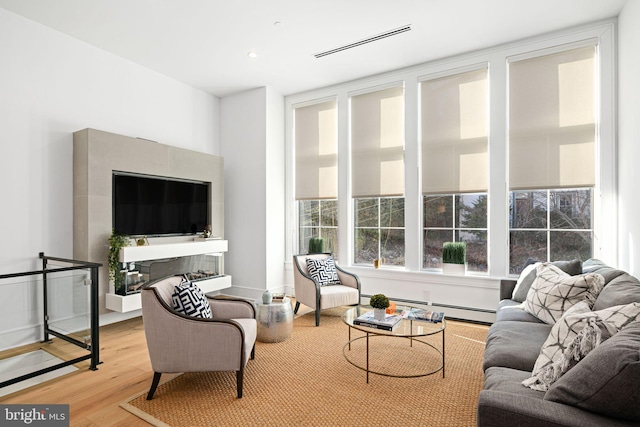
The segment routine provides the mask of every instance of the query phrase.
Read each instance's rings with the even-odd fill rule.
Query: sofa
[[[628,316],[610,333],[594,320],[592,324],[600,342],[576,361],[571,359],[566,353],[568,346],[558,344],[564,365],[556,362],[550,372],[565,372],[545,390],[536,390],[522,384],[531,378],[534,367],[544,348],[550,344],[553,329],[558,331],[566,320],[572,317],[569,308],[555,323],[542,321],[524,307],[531,299],[531,293],[515,288],[527,280],[523,272],[517,280],[502,280],[500,284],[500,300],[496,312],[496,322],[492,324],[488,332],[483,362],[484,384],[479,396],[477,412],[477,426],[577,426],[581,427],[624,426],[640,426],[640,316],[635,317],[640,300],[640,281],[626,272],[609,266],[597,259],[589,259],[583,263],[576,260],[553,263],[565,273],[578,278],[597,277],[599,289],[590,304],[592,314],[618,310],[618,305],[635,309],[633,315]],[[578,340],[574,333],[572,348],[579,348]]]

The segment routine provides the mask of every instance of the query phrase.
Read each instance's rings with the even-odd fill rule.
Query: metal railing
[[[48,256],[40,252],[39,257],[42,261],[42,269],[32,271],[0,275],[0,280],[9,280],[21,277],[29,278],[29,284],[41,279],[43,302],[42,325],[43,334],[41,343],[45,344],[53,342],[52,337],[56,337],[66,342],[87,350],[87,354],[40,369],[0,382],[0,388],[15,384],[86,360],[90,360],[90,370],[97,370],[97,365],[101,363],[99,359],[99,324],[98,299],[99,279],[98,270],[102,264]],[[56,320],[50,317],[51,305],[57,302],[51,300],[51,294],[56,295],[55,289],[62,281],[59,273],[83,271],[86,272],[81,284],[89,289],[87,303],[80,309],[81,315],[88,315],[89,334],[80,339],[75,337],[73,333],[65,333],[55,326]],[[71,275],[70,277],[61,277],[66,281],[77,281],[79,277]]]

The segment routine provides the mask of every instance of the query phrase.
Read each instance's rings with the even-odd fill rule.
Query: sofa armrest
[[[252,301],[238,297],[234,297],[217,295],[212,297],[207,297],[211,307],[213,318],[215,320],[222,320],[246,318],[256,318],[256,311],[255,306]]]
[[[508,279],[504,279],[500,281],[500,300],[509,299],[511,299],[513,294],[513,289],[514,291],[515,287],[517,281],[515,280]]]
[[[623,427],[637,425],[637,423],[595,414],[572,406],[522,395],[491,390],[484,390],[480,393],[477,412],[477,427],[501,427],[508,426],[529,427],[552,426],[597,427],[606,426],[618,426]]]

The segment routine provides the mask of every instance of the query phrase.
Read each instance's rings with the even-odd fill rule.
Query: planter
[[[374,319],[379,320],[384,320],[386,316],[386,311],[387,310],[383,309],[374,308]]]
[[[443,274],[458,275],[465,275],[466,273],[466,264],[443,263]]]

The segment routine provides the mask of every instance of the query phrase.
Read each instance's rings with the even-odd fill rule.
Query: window
[[[467,243],[467,267],[468,271],[486,272],[488,268],[487,249],[487,194],[460,194],[458,195],[440,195],[423,197],[424,224],[423,229],[423,268],[442,268],[442,248],[445,241],[462,241]]]
[[[310,237],[320,237],[325,239],[325,251],[333,252],[336,259],[338,250],[337,181],[337,112],[336,104],[334,100],[301,107],[294,109],[295,163],[295,194],[298,201],[298,252],[308,252]]]
[[[303,200],[298,202],[299,206],[299,252],[304,253],[308,252],[309,246],[309,239],[319,237],[324,239],[325,247],[325,251],[333,253],[334,258],[338,259],[338,246],[337,244],[338,234],[337,200]]]
[[[442,268],[442,243],[449,241],[463,241],[467,243],[467,266],[469,271],[488,272],[487,213],[488,170],[488,68],[480,68],[461,73],[426,80],[421,83],[422,187],[423,197],[423,237],[422,268]]]
[[[592,256],[593,249],[592,202],[595,183],[596,135],[596,46],[588,46],[548,55],[509,61],[509,111],[510,255],[509,272],[517,274],[529,257],[545,260],[578,258],[584,260]]]
[[[555,260],[580,259],[585,260],[591,257],[592,251],[592,188],[585,189],[520,191],[511,191],[510,203],[510,274],[518,274],[529,257],[540,260]]]
[[[355,222],[355,250],[354,263],[359,264],[372,264],[374,259],[379,259],[382,265],[404,266],[404,197],[388,197],[386,198],[358,198],[354,200]]]
[[[381,260],[383,265],[403,266],[405,257],[404,218],[404,91],[402,86],[385,89],[351,97],[352,196],[354,200],[354,264],[373,264],[375,259]]]

